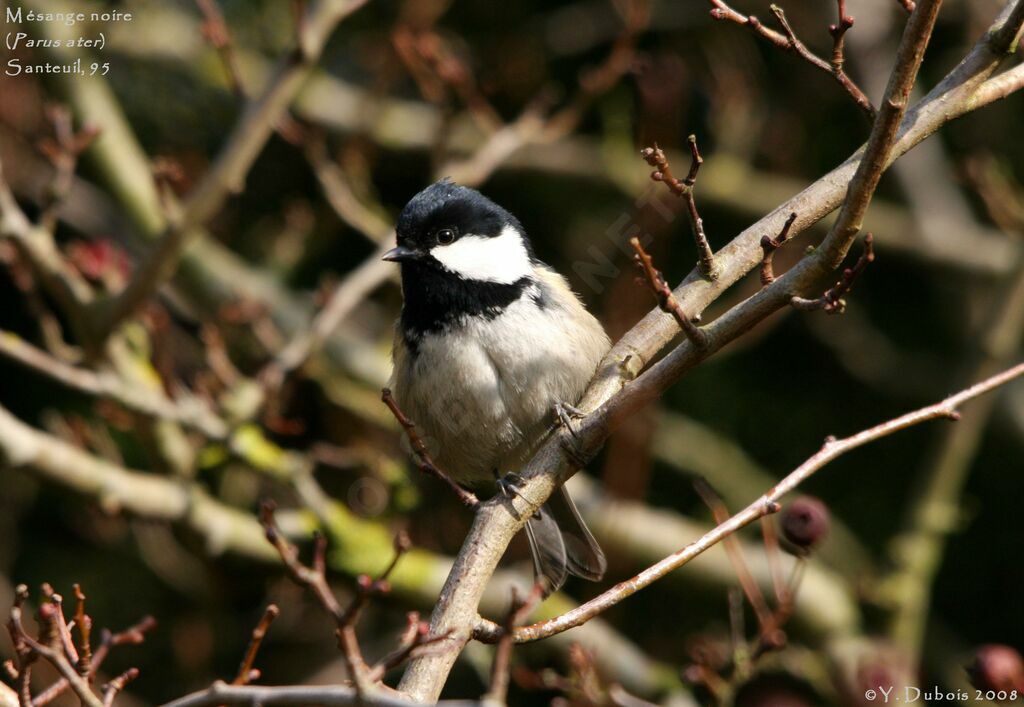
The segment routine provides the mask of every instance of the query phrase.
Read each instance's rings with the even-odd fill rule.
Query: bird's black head
[[[510,283],[529,275],[534,259],[529,242],[519,221],[509,212],[475,190],[443,180],[431,185],[413,197],[399,215],[396,226],[397,247],[385,255],[385,259],[403,263],[403,277],[426,268],[437,270],[452,277],[487,282]]]
[[[440,328],[467,315],[495,316],[521,296],[533,280],[533,268],[537,264],[522,226],[513,215],[475,190],[443,180],[428,187],[413,197],[400,213],[396,225],[397,247],[385,254],[384,259],[401,263],[404,300],[402,322],[407,334],[414,335]]]

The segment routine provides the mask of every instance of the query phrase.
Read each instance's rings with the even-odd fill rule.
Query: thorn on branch
[[[773,260],[774,252],[783,245],[788,240],[790,230],[797,217],[796,213],[792,212],[787,219],[779,233],[774,239],[767,235],[763,236],[761,240],[761,246],[764,254],[761,265],[760,274],[760,279],[763,286],[768,286],[776,279],[773,270]]]
[[[698,266],[702,274],[712,280],[717,278],[717,270],[713,253],[703,227],[703,222],[697,209],[694,194],[694,188],[699,170],[703,162],[694,134],[688,137],[691,160],[688,176],[681,180],[674,176],[665,153],[656,145],[641,150],[641,155],[648,164],[656,169],[650,174],[653,181],[665,183],[669,190],[686,201],[688,216],[699,256]]]
[[[450,476],[437,466],[427,450],[426,446],[415,429],[415,423],[402,412],[394,398],[390,388],[383,388],[381,399],[389,409],[405,432],[414,452],[415,460],[420,471],[445,483],[456,495],[463,504],[470,507],[478,506],[479,502],[476,496],[452,480]]]
[[[806,311],[822,309],[829,314],[841,314],[845,311],[846,303],[844,296],[849,294],[856,279],[875,258],[873,247],[873,235],[869,232],[864,239],[864,248],[861,255],[852,267],[844,269],[840,280],[820,297],[815,299],[811,299],[795,296],[791,299],[791,303],[795,308]]]
[[[634,259],[637,266],[645,277],[645,282],[654,294],[660,308],[665,312],[673,315],[686,336],[697,349],[704,350],[709,346],[706,334],[687,316],[674,296],[671,288],[664,279],[661,272],[655,268],[651,257],[643,248],[637,237],[630,238],[630,244],[635,252]]]

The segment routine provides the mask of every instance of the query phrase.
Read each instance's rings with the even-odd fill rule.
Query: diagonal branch
[[[575,460],[594,455],[611,431],[637,410],[657,397],[695,364],[788,303],[800,289],[811,287],[838,265],[857,232],[882,170],[892,161],[898,128],[906,108],[906,102],[937,15],[939,1],[920,2],[904,33],[882,109],[875,122],[869,142],[849,184],[839,217],[819,250],[768,287],[723,315],[705,331],[710,342],[707,351],[700,351],[687,340],[625,388],[620,382],[645,362],[637,359],[652,349],[650,337],[642,342],[644,349],[631,346],[623,356],[621,340],[609,355],[616,368],[606,380],[601,369],[581,403],[583,410],[594,410],[579,425],[573,438],[560,431],[543,444],[522,471],[521,495],[513,499],[497,499],[481,505],[432,616],[431,630],[436,633],[451,631],[448,649],[412,661],[399,687],[421,701],[435,699],[464,643],[470,639],[481,594],[509,542],[549,495],[575,471]],[[759,237],[752,244],[757,251],[743,272],[755,267],[762,259]],[[705,288],[718,287],[723,277],[703,284]],[[789,208],[784,213],[806,214],[805,208]],[[995,69],[995,61],[984,64]],[[646,319],[635,330],[643,329]]]
[[[778,501],[831,461],[859,447],[921,423],[936,419],[959,420],[958,408],[966,402],[1024,375],[1024,362],[937,403],[903,415],[842,439],[828,438],[820,450],[791,472],[772,489],[698,540],[648,568],[636,576],[619,584],[568,613],[533,625],[516,629],[514,633],[516,642],[526,642],[542,639],[580,625],[697,557],[705,551],[757,520],[779,510]]]
[[[853,24],[853,18],[845,15],[845,2],[839,0],[839,19],[837,25],[830,26],[829,30],[833,37],[833,49],[831,61],[826,61],[809,50],[797,36],[789,24],[781,7],[773,4],[770,9],[783,29],[782,33],[767,27],[754,15],[745,15],[733,9],[722,0],[708,0],[712,6],[710,13],[715,20],[727,20],[749,28],[757,34],[779,48],[796,54],[813,66],[830,75],[849,95],[869,120],[874,121],[876,114],[874,106],[857,84],[843,70],[843,35]]]

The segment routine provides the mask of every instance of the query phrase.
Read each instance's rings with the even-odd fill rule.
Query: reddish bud
[[[782,512],[780,524],[783,535],[790,543],[804,550],[809,550],[820,543],[828,534],[830,522],[829,511],[823,502],[813,497],[805,496],[796,499],[785,508]]]

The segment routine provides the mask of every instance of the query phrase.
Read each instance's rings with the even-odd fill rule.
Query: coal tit
[[[404,207],[396,223],[397,245],[383,259],[400,263],[404,303],[395,334],[391,386],[398,404],[418,426],[437,464],[459,483],[477,485],[522,468],[551,428],[557,407],[577,402],[611,343],[599,322],[588,312],[562,276],[536,258],[523,227],[513,215],[478,192],[443,179],[420,192]],[[595,581],[603,577],[607,561],[564,488],[559,489],[526,525],[537,577],[549,593],[562,585],[568,573]]]

